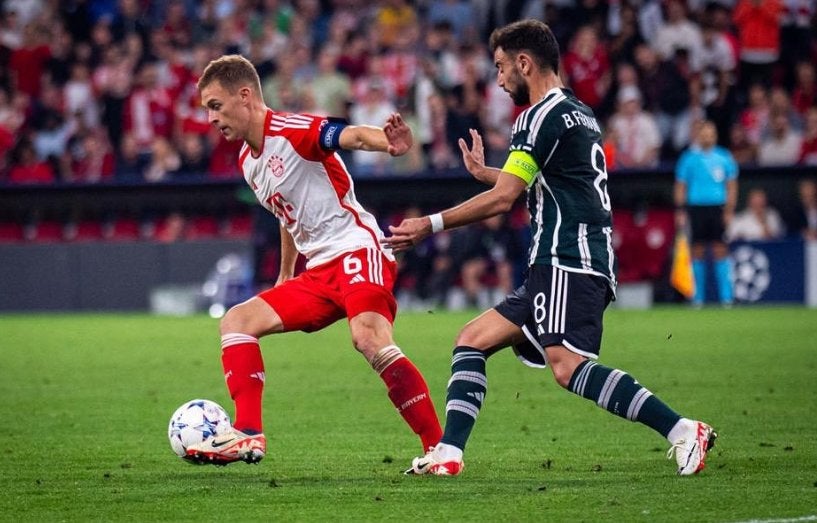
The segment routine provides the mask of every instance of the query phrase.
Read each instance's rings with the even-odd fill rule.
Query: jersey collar
[[[535,103],[537,103],[542,102],[540,101],[544,100],[553,94],[561,94],[563,90],[564,91],[569,91],[567,88],[563,87],[553,87],[542,96],[542,98]]]
[[[257,155],[254,154],[250,147],[250,154],[255,160],[261,157],[263,153],[264,147],[270,126],[273,113],[272,109],[268,108],[265,116],[264,123],[264,131],[262,136],[262,140],[261,147]],[[249,143],[247,146],[249,147]]]

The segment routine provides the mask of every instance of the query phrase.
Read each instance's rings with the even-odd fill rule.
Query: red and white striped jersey
[[[243,143],[239,157],[239,166],[245,179],[262,205],[276,216],[292,236],[297,250],[307,258],[307,269],[325,263],[345,252],[368,248],[382,251],[392,261],[391,250],[382,248],[380,241],[383,237],[375,218],[359,204],[354,193],[354,184],[346,167],[336,151],[323,149],[320,144],[320,131],[329,120],[317,116],[275,112],[268,110],[265,122],[265,133],[261,152],[256,158],[247,143]]]

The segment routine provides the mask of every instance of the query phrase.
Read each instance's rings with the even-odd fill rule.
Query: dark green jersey
[[[529,256],[529,264],[547,264],[569,271],[595,274],[605,277],[614,290],[616,285],[615,270],[616,263],[612,245],[612,221],[610,200],[607,191],[607,173],[601,141],[601,129],[591,109],[577,99],[568,88],[554,88],[547,93],[544,98],[519,115],[513,127],[509,163],[517,155],[528,154],[530,158],[522,158],[522,163],[529,165],[532,159],[538,172],[529,168],[530,176],[520,175],[518,170],[510,171],[528,181],[528,201],[533,235]]]

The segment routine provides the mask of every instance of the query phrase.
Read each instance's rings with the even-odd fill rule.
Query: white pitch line
[[[809,515],[805,516],[791,518],[769,519],[760,520],[762,519],[755,519],[738,522],[734,523],[797,523],[806,522],[817,521],[817,515]]]

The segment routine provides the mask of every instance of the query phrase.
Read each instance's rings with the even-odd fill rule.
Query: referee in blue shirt
[[[728,247],[724,239],[725,229],[734,214],[737,196],[738,167],[730,152],[726,149],[717,145],[717,133],[715,125],[710,121],[704,121],[699,127],[695,142],[681,155],[676,166],[674,201],[677,209],[676,222],[679,229],[690,225],[695,292],[692,303],[698,307],[705,302],[706,276],[706,249],[710,245],[720,303],[729,306],[733,300],[733,286]]]

